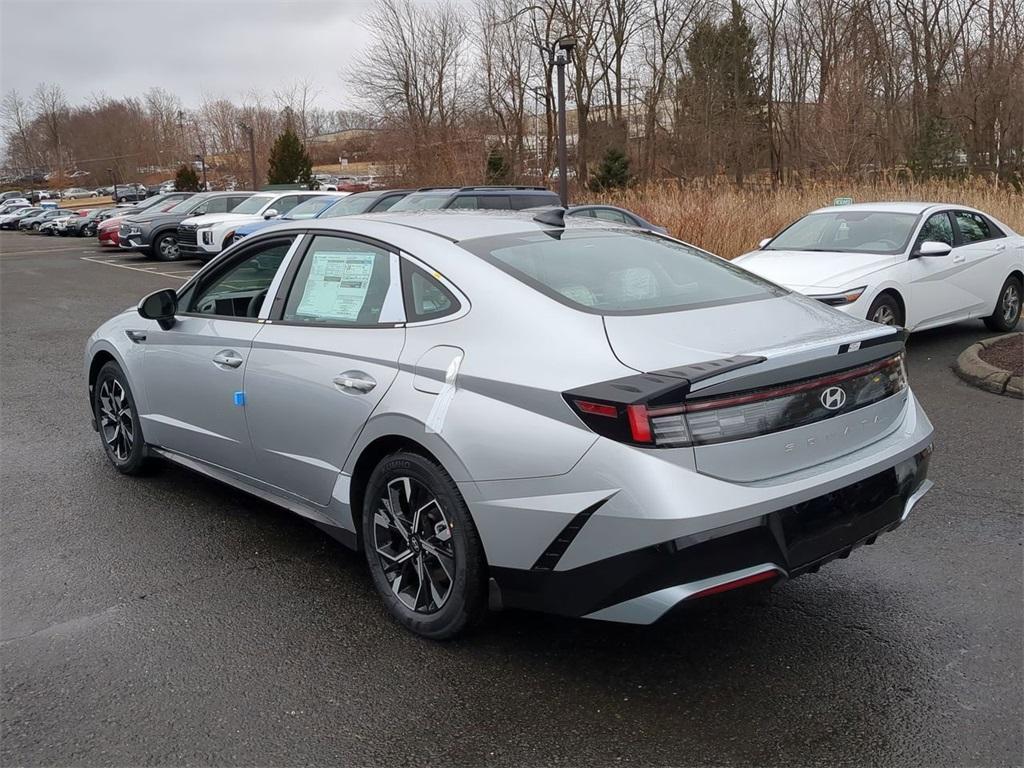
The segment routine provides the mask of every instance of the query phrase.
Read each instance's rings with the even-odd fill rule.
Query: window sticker
[[[320,251],[313,254],[313,261],[302,298],[297,309],[297,314],[302,316],[350,321],[357,320],[366,298],[376,257],[375,253]]]

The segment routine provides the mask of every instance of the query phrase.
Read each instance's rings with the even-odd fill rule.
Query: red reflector
[[[731,590],[752,584],[774,579],[779,575],[776,571],[766,571],[707,588],[691,595],[688,599],[699,597],[703,597]]]
[[[627,410],[629,423],[632,436],[635,442],[653,442],[652,434],[646,406],[642,405],[628,405]]]
[[[585,413],[615,418],[619,415],[616,406],[579,400],[575,400],[574,403],[579,410]]]

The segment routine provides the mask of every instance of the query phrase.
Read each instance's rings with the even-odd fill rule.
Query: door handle
[[[219,367],[236,368],[242,364],[243,358],[235,352],[231,350],[222,350],[213,357],[213,363]]]
[[[966,256],[962,254],[958,254],[954,256],[953,261],[955,263],[961,263],[965,261]]]
[[[138,330],[125,330],[125,335],[134,343],[139,343],[146,340],[147,336],[146,332]]]
[[[361,371],[353,370],[344,372],[333,379],[333,382],[337,388],[343,392],[354,394],[364,394],[374,389],[377,383],[372,377]]]
[[[995,246],[995,250],[997,251],[1001,251],[1005,250],[1006,246],[1005,243],[1000,243]]]

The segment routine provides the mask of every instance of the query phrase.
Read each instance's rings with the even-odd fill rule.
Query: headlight
[[[866,285],[858,288],[853,289],[841,293],[824,295],[812,295],[809,297],[831,306],[841,306],[850,304],[856,301],[863,293],[866,289]]]

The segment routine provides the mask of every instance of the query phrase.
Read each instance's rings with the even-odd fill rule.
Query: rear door
[[[960,269],[952,277],[960,289],[973,300],[969,310],[972,317],[989,315],[993,310],[998,293],[1009,271],[1006,266],[1007,240],[1004,233],[984,216],[972,211],[958,210],[953,212],[953,221],[958,236],[957,247],[953,249],[954,262]]]
[[[295,237],[262,242],[241,250],[228,260],[207,273],[181,296],[181,309],[173,326],[165,330],[150,320],[136,342],[145,346],[143,369],[149,411],[140,417],[147,441],[242,474],[253,473],[252,451],[246,426],[243,380],[251,345],[260,327],[257,317],[263,301]]]
[[[394,381],[405,336],[398,253],[382,243],[348,234],[309,234],[304,254],[294,262],[276,295],[273,308],[253,346],[245,376],[246,409],[257,474],[261,480],[318,505],[328,504],[343,464],[367,419]]]

